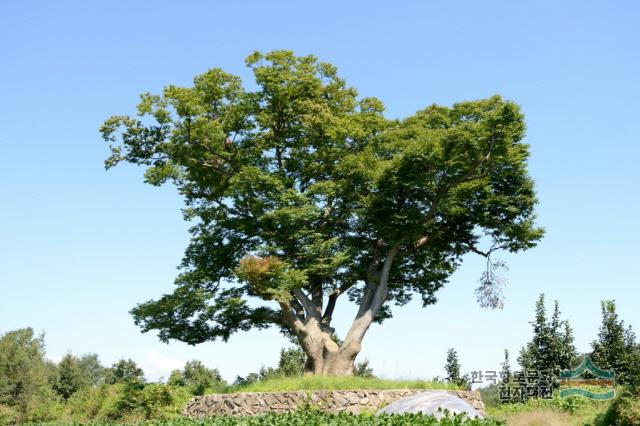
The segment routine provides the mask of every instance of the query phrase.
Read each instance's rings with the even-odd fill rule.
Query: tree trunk
[[[305,367],[305,374],[322,375],[349,376],[353,374],[354,361],[359,351],[354,351],[353,348],[342,348],[334,341],[330,332],[322,330],[312,319],[304,328],[298,337],[301,345],[307,356]]]
[[[387,283],[391,266],[400,246],[396,244],[390,248],[384,259],[382,268],[378,269],[373,264],[368,272],[363,297],[357,314],[342,344],[338,345],[333,339],[333,329],[329,326],[336,298],[339,293],[333,293],[324,315],[322,315],[322,296],[321,285],[311,299],[300,289],[293,290],[290,303],[279,302],[283,312],[283,320],[297,336],[300,345],[308,356],[305,365],[305,372],[309,374],[346,376],[353,375],[354,361],[361,349],[361,344],[365,334],[386,300],[388,293]]]

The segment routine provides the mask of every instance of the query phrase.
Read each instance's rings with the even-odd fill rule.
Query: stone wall
[[[254,392],[227,394],[213,394],[196,397],[190,401],[183,411],[184,415],[193,418],[199,418],[218,415],[254,415],[272,412],[284,412],[291,411],[306,405],[311,405],[328,412],[345,412],[358,413],[362,411],[375,411],[395,400],[421,392],[426,390],[359,390],[355,391],[341,390],[334,391],[318,391],[270,392]],[[472,391],[445,391],[463,399],[484,414],[484,405],[478,392]]]

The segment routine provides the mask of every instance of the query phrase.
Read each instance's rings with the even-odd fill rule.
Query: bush
[[[64,404],[50,388],[44,388],[31,398],[21,419],[26,422],[35,422],[39,423],[44,422],[49,422],[57,420],[62,416],[64,409]]]
[[[146,384],[132,382],[122,385],[122,389],[115,402],[105,414],[107,419],[118,420],[126,419],[127,422],[154,419],[165,419],[176,413],[172,410],[175,400],[172,391],[172,387],[162,384]]]
[[[144,373],[142,369],[138,367],[134,361],[130,359],[126,360],[121,358],[121,360],[113,364],[111,368],[106,369],[104,373],[104,379],[107,384],[126,383],[133,382],[140,383],[144,382]]]
[[[596,421],[596,425],[601,426],[635,426],[640,424],[640,398],[633,394],[626,391],[624,394],[618,397],[605,413],[598,417]]]
[[[353,372],[354,376],[367,378],[371,378],[375,377],[373,370],[369,365],[369,361],[366,359],[361,362],[355,364],[353,370]]]
[[[500,384],[495,383],[482,388],[477,389],[481,395],[482,400],[486,407],[494,407],[499,405],[503,402],[500,399],[499,390]]]
[[[115,407],[124,386],[121,383],[117,385],[103,385],[96,387],[82,389],[70,397],[66,404],[65,417],[74,422],[83,422],[108,418],[110,414],[116,411]]]
[[[0,425],[6,425],[13,424],[17,423],[19,419],[19,415],[17,411],[11,407],[4,405],[0,405]]]
[[[221,376],[217,369],[209,369],[200,361],[194,360],[186,363],[183,370],[174,370],[169,377],[167,384],[173,386],[185,386],[195,395],[202,395],[207,391],[217,392],[226,387],[226,383]]]
[[[61,417],[68,421],[85,423],[90,422],[117,421],[126,423],[157,419],[166,419],[177,417],[186,404],[193,396],[186,388],[170,386],[162,384],[148,384],[129,382],[83,389],[76,393],[67,401],[65,414]]]
[[[628,425],[640,425],[640,399],[630,396],[626,396],[621,398],[613,405],[616,413],[614,424],[627,426]]]
[[[295,376],[304,374],[304,368],[306,357],[306,355],[303,350],[294,347],[294,348],[281,349],[277,372],[286,376]]]
[[[282,348],[280,352],[279,362],[277,368],[261,366],[257,373],[251,373],[245,377],[237,376],[233,384],[235,386],[248,386],[257,382],[287,377],[303,376],[306,357],[305,353],[299,348],[294,347],[292,348]]]

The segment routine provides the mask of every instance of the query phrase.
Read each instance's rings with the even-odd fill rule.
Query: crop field
[[[380,415],[364,414],[356,415],[347,413],[335,414],[330,414],[312,410],[304,410],[291,413],[270,414],[259,416],[235,417],[214,417],[201,420],[191,420],[183,418],[163,421],[152,421],[140,423],[141,426],[265,426],[308,426],[343,425],[348,426],[352,425],[365,426],[400,426],[405,425],[428,426],[432,425],[449,426],[463,425],[468,426],[486,426],[503,425],[503,422],[488,419],[482,420],[464,420],[460,417],[454,417],[438,420],[431,416],[417,414],[395,415]],[[122,423],[110,423],[89,423],[89,425],[102,426],[118,425]],[[60,426],[64,423],[38,423],[39,425]]]

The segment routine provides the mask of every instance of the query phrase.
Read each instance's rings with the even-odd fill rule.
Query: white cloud
[[[176,369],[180,369],[184,367],[185,361],[163,355],[154,350],[150,350],[140,364],[141,368],[144,370],[146,378],[152,381],[157,381],[161,376],[166,380],[171,372]]]
[[[56,355],[54,356],[45,356],[45,359],[52,362],[52,363],[57,364],[62,360],[63,356],[61,355]]]

